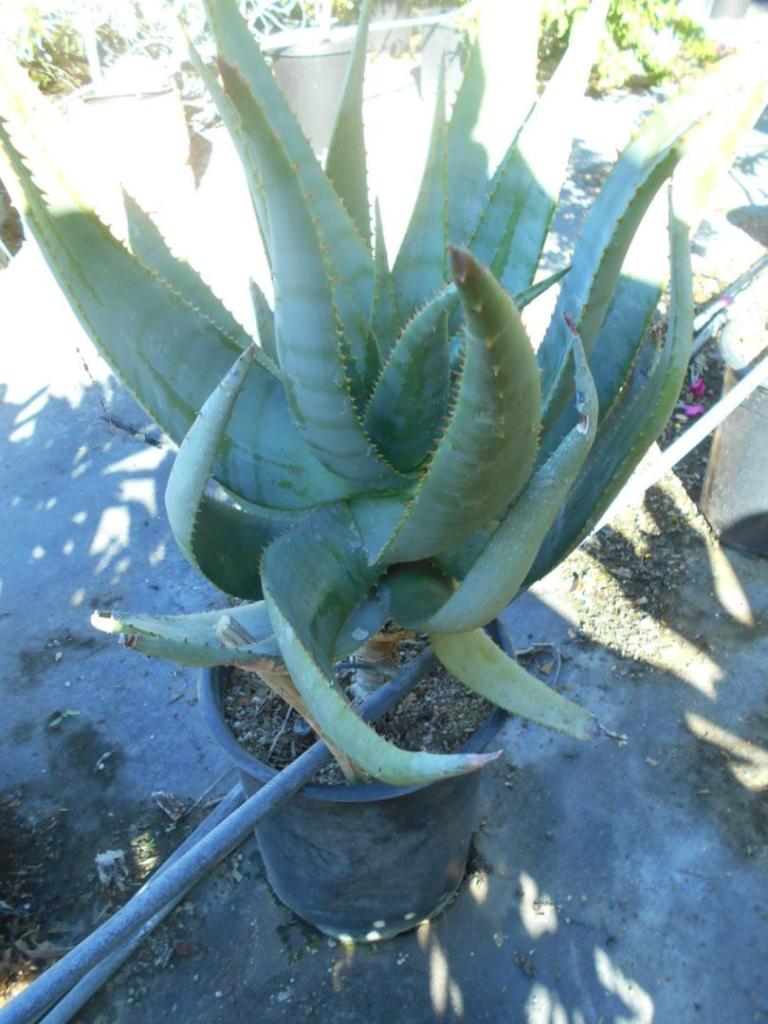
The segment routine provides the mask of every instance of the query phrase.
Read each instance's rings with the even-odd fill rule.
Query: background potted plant
[[[232,0],[210,0],[206,10],[218,47],[220,80],[191,52],[241,153],[276,288],[273,307],[256,288],[257,345],[188,265],[176,258],[140,206],[126,198],[130,248],[116,239],[81,198],[65,150],[58,153],[24,77],[4,65],[0,136],[28,223],[87,330],[115,371],[180,448],[165,495],[169,521],[182,552],[220,589],[244,602],[231,609],[179,617],[120,614],[99,621],[139,652],[209,669],[240,664],[257,670],[323,737],[351,777],[409,788],[430,785],[425,805],[438,803],[441,784],[474,772],[495,754],[401,751],[364,723],[334,681],[333,665],[389,621],[427,633],[437,657],[461,682],[505,710],[583,739],[601,733],[592,715],[528,674],[483,631],[519,592],[552,568],[588,533],[667,421],[688,362],[692,314],[688,238],[713,175],[765,102],[765,83],[751,81],[743,66],[725,65],[693,92],[657,110],[622,154],[593,204],[567,272],[533,284],[570,149],[567,112],[586,82],[607,3],[598,0],[573,28],[570,50],[496,169],[490,171],[474,133],[496,91],[482,87],[489,68],[480,42],[474,46],[449,120],[440,88],[426,169],[410,225],[391,270],[378,214],[370,224],[361,110],[368,4],[364,8],[324,171],[318,163]],[[373,914],[368,890],[361,922],[352,893],[358,871],[355,847],[338,839],[339,806],[347,803],[347,829],[359,829],[359,810],[345,797],[325,802],[334,823],[324,838],[318,825],[308,863],[295,862],[294,871],[317,881],[328,863],[343,862],[352,891],[332,885],[333,922],[311,906],[300,911],[330,931],[363,938],[395,933],[438,907],[415,907],[411,891]],[[518,310],[562,277],[554,314],[536,353]],[[675,174],[668,232],[645,216],[662,185]],[[670,264],[672,288],[666,335],[646,330],[664,288]],[[410,793],[378,801],[383,829]],[[385,835],[374,875],[391,869]]]

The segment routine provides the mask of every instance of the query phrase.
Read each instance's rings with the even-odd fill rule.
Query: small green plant
[[[524,588],[548,572],[584,538],[662,429],[678,396],[690,352],[692,309],[688,236],[713,177],[765,101],[766,83],[739,64],[724,66],[698,89],[655,111],[617,161],[590,211],[566,274],[540,279],[542,252],[570,151],[574,106],[587,81],[608,2],[597,0],[571,29],[571,44],[539,102],[513,137],[498,167],[490,170],[476,127],[503,119],[505,91],[488,87],[499,70],[477,36],[450,118],[439,92],[426,167],[411,220],[393,265],[388,259],[378,209],[370,222],[361,102],[370,1],[364,4],[325,169],[316,160],[233,0],[208,0],[207,15],[218,49],[216,72],[190,53],[240,151],[274,284],[274,304],[254,285],[257,345],[189,265],[175,257],[149,217],[127,196],[130,248],[117,240],[80,196],[66,148],[56,151],[27,81],[6,62],[0,63],[0,137],[28,223],[86,330],[120,378],[180,448],[165,495],[169,521],[180,550],[216,587],[246,602],[222,612],[163,617],[125,613],[100,621],[139,652],[197,666],[253,666],[298,709],[356,774],[408,785],[478,768],[486,756],[398,750],[364,723],[334,681],[333,666],[389,622],[428,633],[438,658],[462,683],[509,711],[583,739],[600,732],[592,715],[533,677],[492,643],[483,629]],[[519,311],[558,281],[560,291],[550,325],[534,350]],[[671,267],[671,298],[666,335],[646,331]],[[668,231],[647,214],[660,188],[675,177]]]
[[[700,24],[680,12],[677,0],[635,0],[631,4],[621,0],[611,0],[606,20],[608,31],[599,48],[596,66],[596,80],[602,88],[621,86],[630,81],[651,84],[677,79],[716,60],[718,56],[717,44],[709,39]],[[587,7],[587,0],[544,0],[541,11],[540,55],[546,60],[557,60],[566,48],[574,18]]]

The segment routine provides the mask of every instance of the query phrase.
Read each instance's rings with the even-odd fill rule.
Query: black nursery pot
[[[257,826],[256,834],[270,885],[280,900],[303,919],[326,934],[342,940],[375,941],[396,935],[439,913],[454,897],[465,872],[472,835],[478,825],[480,772],[476,772],[423,786],[404,788],[375,783],[367,785],[307,785]],[[238,767],[245,792],[250,796],[275,776],[276,771],[244,752],[225,724],[221,707],[228,672],[218,669],[200,673],[199,702],[214,737]],[[491,741],[508,716],[497,710],[461,750],[480,751]]]

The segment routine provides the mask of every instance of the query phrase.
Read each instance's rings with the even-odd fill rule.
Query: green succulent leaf
[[[394,346],[399,333],[399,328],[393,283],[388,260],[378,200],[375,205],[375,248],[374,252],[375,272],[375,281],[371,322],[371,330],[375,339],[381,361],[385,361]]]
[[[520,311],[555,285],[559,283],[562,279],[570,270],[570,265],[547,276],[538,282],[514,294],[513,296],[515,304]]]
[[[338,505],[314,512],[266,551],[263,564],[264,590],[270,619],[286,665],[308,711],[325,736],[368,775],[397,786],[418,784],[478,769],[495,755],[460,754],[444,755],[400,750],[363,722],[332,682],[332,656],[349,611],[360,605],[380,572],[369,567],[361,541],[348,512]],[[303,586],[295,586],[300,576]]]
[[[264,602],[260,601],[255,603],[240,605],[235,609],[220,610],[176,616],[160,616],[119,612],[94,615],[93,624],[104,632],[122,634],[128,647],[146,655],[173,660],[186,665],[201,667],[209,667],[247,663],[257,657],[280,657]],[[217,627],[224,617],[233,620],[254,641],[240,646],[226,646],[218,636]]]
[[[325,244],[329,246],[339,275],[349,290],[355,305],[366,319],[370,316],[373,282],[373,266],[367,246],[314,155],[297,121],[239,11],[235,0],[205,0],[207,16],[217,44],[219,64],[226,92],[242,120],[237,135],[243,134],[252,143],[259,175],[263,142],[252,135],[251,108],[258,105],[268,121],[270,133],[280,140],[292,172],[297,178],[305,195],[313,196],[313,206]],[[288,245],[288,240],[272,227],[267,245]]]
[[[198,411],[242,350],[236,342],[182,300],[175,291],[142,265],[111,233],[62,178],[59,182],[62,194],[55,209],[46,202],[14,144],[7,122],[0,121],[0,140],[18,185],[17,200],[58,282],[88,334],[121,381],[171,439],[180,444]],[[215,470],[215,478],[232,492],[267,508],[297,509],[354,495],[358,487],[335,476],[318,463],[296,429],[288,410],[282,385],[274,373],[274,364],[257,353],[246,386],[246,397],[233,418],[225,446]],[[43,149],[36,154],[40,163],[47,156],[46,169],[58,165]],[[34,132],[32,121],[24,127]]]
[[[257,281],[251,279],[249,283],[251,298],[257,330],[258,339],[263,352],[278,366],[277,347],[275,337],[274,313]]]
[[[367,639],[373,636],[384,627],[390,617],[384,604],[376,591],[371,591],[359,605],[355,607],[339,631],[335,647],[335,659],[342,659],[357,651]]]
[[[473,231],[469,247],[478,259],[488,264],[507,290],[513,293],[527,288],[534,277],[565,173],[571,149],[576,106],[581,101],[600,41],[608,0],[594,0],[588,10],[574,21],[570,44],[551,80],[504,157],[492,180],[486,204]]]
[[[468,245],[483,208],[491,178],[510,142],[516,135],[536,92],[535,70],[530,59],[537,49],[538,12],[534,5],[512,5],[506,0],[487,0],[477,6],[478,21],[476,34],[470,50],[448,127],[448,214],[449,238],[455,244]]]
[[[363,544],[369,564],[374,565],[378,560],[380,553],[392,536],[403,517],[407,508],[409,499],[405,493],[399,495],[361,496],[348,500],[347,506],[353,518]]]
[[[499,615],[517,594],[595,439],[598,417],[598,405],[595,387],[578,337],[574,334],[572,342],[576,381],[575,388],[578,421],[558,448],[530,479],[522,493],[502,521],[453,594],[430,618],[424,617],[414,625],[431,633],[455,633],[482,627]]]
[[[456,288],[448,288],[421,309],[405,327],[381,372],[366,410],[364,424],[367,432],[395,467],[403,472],[415,469],[424,461],[439,432],[440,424],[444,417],[450,390],[451,358],[448,330],[449,315],[458,302]]]
[[[222,87],[215,71],[208,67],[189,39],[187,39],[187,47],[190,61],[210,96],[236,148],[243,171],[262,240],[267,261],[270,262],[270,242],[271,236],[265,197],[258,164],[258,159],[250,138],[244,128],[242,117],[235,104]]]
[[[672,213],[670,225],[671,265],[671,297],[667,331],[662,343],[650,336],[643,344],[622,392],[599,427],[596,439],[569,494],[543,544],[525,583],[526,587],[545,575],[584,539],[613,501],[647,450],[666,424],[678,398],[690,357],[693,329],[693,310],[689,234],[688,227]]]
[[[388,611],[390,618],[406,629],[417,628],[417,624],[436,613],[452,595],[454,588],[449,578],[433,564],[428,562],[420,562],[393,566],[378,586],[378,592],[381,601]]]
[[[260,560],[262,551],[285,527],[281,520],[274,521],[237,508],[207,494],[207,487],[235,405],[252,365],[256,346],[252,345],[239,358],[227,375],[205,403],[181,446],[169,478],[165,498],[166,508],[172,532],[179,548],[192,565],[223,591],[241,598],[252,599],[261,597]]]
[[[369,245],[371,230],[367,178],[367,162],[362,111],[364,77],[369,25],[373,8],[373,0],[363,0],[358,17],[357,32],[345,75],[340,104],[330,142],[326,162],[326,174],[356,225],[361,238]]]
[[[134,198],[124,191],[123,196],[130,248],[138,260],[171,287],[183,300],[216,325],[222,332],[232,339],[242,348],[248,347],[253,340],[248,333],[190,264],[174,254],[157,226]],[[263,359],[263,364],[268,367],[268,359]]]
[[[622,265],[640,224],[660,186],[673,172],[713,108],[720,109],[724,94],[736,97],[740,84],[736,67],[727,61],[725,66],[698,86],[694,92],[664,104],[650,116],[616,163],[592,206],[574,251],[571,270],[563,283],[552,319],[538,352],[541,365],[545,407],[543,417],[546,429],[559,417],[567,400],[565,373],[568,332],[565,317],[569,317],[579,330],[585,350],[590,359],[616,288]]]
[[[445,97],[444,78],[441,72],[431,137],[425,170],[413,212],[392,271],[394,289],[400,322],[405,324],[423,303],[424,297],[437,293],[445,283],[447,275],[446,257],[448,242],[446,213],[447,185]]]
[[[425,471],[405,516],[381,557],[390,562],[416,561],[435,555],[489,522],[511,503],[525,484],[535,459],[539,420],[539,377],[536,359],[516,307],[489,271],[464,250],[451,249],[453,273],[464,306],[468,336],[462,372],[451,418]]]
[[[236,87],[237,73],[231,69],[225,73],[230,93],[243,92],[241,107],[247,106],[251,135],[259,149],[260,168],[273,238],[290,240],[290,244],[273,244],[272,261],[275,285],[275,325],[277,349],[286,395],[296,426],[317,457],[329,470],[356,484],[359,490],[402,487],[402,478],[379,458],[361,426],[355,400],[357,388],[355,369],[345,357],[345,348],[351,340],[337,317],[334,268],[328,261],[326,242],[319,233],[318,222],[279,138],[273,133],[262,106],[248,95],[244,80]],[[358,337],[367,339],[367,326],[360,320]],[[360,368],[360,351],[351,353],[353,364]]]
[[[501,650],[483,630],[477,629],[470,632],[430,635],[430,642],[438,658],[447,670],[467,687],[501,708],[537,723],[579,739],[594,738],[596,722],[591,713],[563,697],[535,678]]]

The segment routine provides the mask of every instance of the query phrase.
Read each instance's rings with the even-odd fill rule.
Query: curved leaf
[[[412,470],[423,462],[438,434],[440,425],[445,416],[450,387],[451,368],[448,320],[451,311],[458,303],[457,291],[452,288],[444,291],[421,309],[404,329],[381,372],[366,410],[364,424],[367,432],[395,467],[402,471]]]
[[[446,257],[448,241],[446,211],[447,194],[445,97],[444,78],[441,70],[434,120],[425,170],[414,208],[392,271],[393,282],[400,323],[407,322],[424,300],[424,296],[433,295],[444,285],[447,276]]]
[[[363,0],[358,17],[356,36],[346,71],[340,103],[329,146],[325,170],[328,177],[357,227],[362,239],[369,245],[371,233],[367,178],[366,152],[362,112],[364,76],[369,25],[373,8],[373,0]]]
[[[420,562],[393,566],[377,587],[377,592],[391,619],[399,625],[407,629],[417,628],[417,624],[429,618],[441,608],[450,597],[454,589],[448,577],[434,565],[428,562]]]
[[[20,188],[17,199],[55,277],[88,334],[120,380],[155,421],[175,442],[181,443],[199,409],[243,349],[185,302],[153,273],[145,268],[110,232],[61,177],[59,207],[49,207],[14,144],[6,123],[0,119],[0,140]],[[234,493],[269,509],[300,509],[353,495],[359,488],[327,471],[315,458],[293,424],[280,381],[257,354],[245,388],[246,397],[231,420],[228,439],[215,470],[216,479]]]
[[[537,723],[579,739],[591,739],[595,734],[595,720],[589,712],[563,697],[534,677],[501,650],[482,629],[470,632],[430,635],[430,642],[438,658],[447,670],[467,687],[501,708]]]
[[[374,252],[375,280],[371,321],[371,330],[374,336],[381,361],[385,360],[395,344],[399,329],[394,290],[387,254],[378,200],[375,205],[375,248]]]
[[[224,333],[231,338],[242,348],[248,347],[253,340],[245,329],[189,263],[174,254],[160,231],[152,219],[132,196],[123,190],[123,196],[130,248],[139,261],[175,290],[183,300],[209,319]],[[276,372],[277,368],[269,366],[268,359],[263,359],[262,364]]]
[[[235,404],[252,365],[256,348],[253,344],[239,358],[225,378],[205,403],[182,444],[169,477],[165,498],[169,522],[177,544],[187,559],[217,587],[235,596],[251,599],[261,597],[260,556],[265,547],[283,531],[284,523],[280,520],[274,521],[234,507],[206,494],[207,486]]]
[[[644,342],[623,390],[609,413],[599,426],[595,442],[552,528],[549,532],[525,581],[527,587],[546,574],[583,540],[610,505],[648,448],[664,427],[678,398],[690,357],[693,329],[693,306],[688,228],[671,214],[670,239],[671,243],[672,287],[667,336],[659,344],[652,336]]]
[[[576,373],[576,402],[579,420],[552,456],[538,469],[453,594],[430,618],[424,616],[415,626],[433,633],[455,633],[482,627],[499,615],[515,597],[532,565],[537,553],[594,441],[597,429],[598,407],[596,391],[579,339],[575,335],[572,342]]]
[[[445,755],[405,751],[389,743],[362,721],[332,682],[331,660],[340,632],[350,611],[361,603],[380,571],[370,569],[360,539],[346,510],[339,506],[323,509],[306,518],[289,534],[275,542],[264,555],[263,568],[265,598],[274,631],[294,684],[313,720],[317,723],[323,734],[361,769],[373,777],[395,785],[412,785],[477,769],[496,755],[461,754]],[[295,586],[300,576],[303,586]]]
[[[588,10],[574,21],[569,46],[553,76],[501,162],[493,178],[486,203],[473,231],[469,246],[478,259],[488,264],[507,290],[514,293],[528,287],[533,279],[566,170],[572,144],[576,105],[581,103],[591,68],[595,61],[609,0],[593,0]]]
[[[280,139],[305,195],[313,195],[313,205],[324,241],[330,248],[340,276],[349,288],[357,308],[366,319],[370,315],[373,283],[373,268],[368,250],[356,227],[319,164],[297,121],[239,11],[235,0],[205,0],[206,13],[215,38],[226,90],[241,119],[241,130],[253,145],[260,166],[259,143],[251,137],[250,104],[262,104],[269,122],[270,131]],[[226,76],[227,66],[235,71],[236,78]],[[271,245],[281,240],[273,234]]]
[[[398,529],[380,557],[392,562],[415,561],[434,555],[486,524],[512,502],[528,478],[535,457],[539,422],[539,375],[535,356],[515,305],[488,270],[464,250],[451,249],[453,271],[465,311],[468,335],[464,365],[451,418]]]
[[[403,480],[379,458],[361,427],[353,395],[354,387],[342,349],[351,337],[342,335],[333,287],[334,270],[327,257],[327,245],[318,232],[318,221],[280,141],[271,129],[263,108],[251,96],[247,104],[253,139],[258,139],[260,167],[273,239],[272,262],[275,285],[275,325],[277,350],[288,402],[297,428],[320,460],[328,469],[366,489],[397,488]],[[231,94],[235,89],[236,71],[225,72]],[[361,320],[359,337],[368,330]],[[237,88],[248,91],[244,80]]]
[[[278,357],[275,337],[274,314],[261,288],[255,280],[251,279],[249,283],[249,287],[257,330],[258,340],[263,351],[278,365]]]
[[[449,238],[455,244],[467,245],[487,197],[490,180],[510,142],[514,138],[536,95],[535,60],[538,25],[538,4],[512,4],[507,0],[486,0],[477,6],[478,20],[477,33],[470,50],[448,127],[448,214]]]
[[[159,616],[118,612],[94,615],[92,621],[94,626],[104,632],[123,634],[127,646],[143,654],[173,660],[183,664],[201,667],[242,664],[260,657],[280,657],[264,602],[260,601],[224,611],[220,610],[176,616]],[[218,636],[217,627],[224,617],[231,619],[254,640],[250,643],[235,647],[225,645]]]
[[[569,317],[579,330],[585,350],[590,358],[614,292],[625,256],[650,203],[662,183],[671,175],[687,148],[697,136],[697,129],[712,110],[721,108],[726,96],[738,94],[741,86],[737,65],[727,60],[722,67],[696,85],[695,90],[661,106],[649,117],[616,163],[592,206],[574,251],[571,270],[563,283],[552,319],[538,352],[545,398],[544,423],[548,427],[560,414],[568,398],[564,380],[568,332],[564,316]]]

